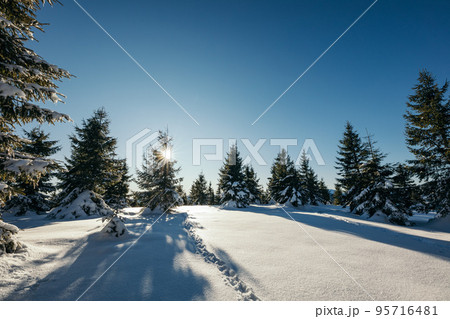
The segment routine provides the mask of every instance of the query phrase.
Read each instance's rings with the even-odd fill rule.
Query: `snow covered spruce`
[[[303,205],[317,205],[321,203],[325,204],[329,202],[330,198],[330,194],[323,181],[319,181],[317,176],[314,171],[309,165],[309,161],[305,153],[302,154],[300,167],[297,169],[284,148],[283,148],[276,158],[271,168],[271,175],[268,187],[270,196],[272,200],[280,204],[287,204],[296,207]]]
[[[228,153],[224,163],[219,172],[219,181],[218,185],[219,197],[219,202],[223,208],[224,207],[244,208],[253,203],[260,203],[261,199],[261,191],[258,184],[258,180],[255,171],[249,166],[244,166],[243,161],[238,150],[237,145],[232,145]]]
[[[102,218],[102,222],[106,224],[102,230],[103,233],[114,235],[115,237],[119,237],[125,235],[128,231],[124,223],[125,222],[125,218],[118,213],[118,211],[114,211],[114,212]]]
[[[175,177],[181,169],[175,167],[177,161],[172,158],[172,151],[173,149],[172,140],[167,131],[159,131],[157,143],[144,158],[142,169],[137,172],[137,182],[142,191],[136,193],[137,201],[139,204],[147,208],[146,212],[152,211],[167,212],[176,206],[184,203],[181,193],[181,188],[179,184],[183,179]]]
[[[35,154],[29,154],[22,148],[28,141],[18,136],[14,128],[33,121],[52,123],[70,120],[69,116],[39,106],[34,103],[50,101],[57,103],[64,96],[58,92],[55,81],[71,77],[70,73],[46,61],[31,49],[25,46],[28,41],[34,41],[34,30],[42,30],[43,24],[36,20],[35,13],[45,1],[52,5],[52,1],[35,0],[23,1],[12,0],[2,3],[0,19],[0,54],[1,58],[0,66],[0,206],[4,205],[5,201],[21,193],[24,184],[35,186],[48,171],[50,161]],[[14,237],[18,230],[13,226],[2,222],[0,244],[4,252],[15,252],[20,245]]]
[[[77,134],[70,136],[72,150],[71,157],[66,159],[67,163],[63,171],[57,175],[61,182],[58,186],[61,191],[58,195],[58,205],[49,212],[50,218],[71,219],[94,215],[107,216],[114,212],[106,202],[108,201],[118,206],[122,201],[125,206],[128,190],[128,176],[124,160],[117,158],[115,151],[117,142],[115,138],[109,136],[109,120],[104,109],[95,110],[93,117],[82,121],[82,126],[75,128]]]
[[[22,243],[19,242],[16,237],[19,231],[19,228],[13,225],[4,222],[0,220],[0,255],[4,254],[5,253],[13,253],[17,251],[21,248],[22,248]]]

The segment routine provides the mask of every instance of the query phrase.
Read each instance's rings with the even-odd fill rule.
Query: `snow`
[[[23,91],[16,87],[2,81],[1,79],[0,84],[0,96],[3,97],[13,97],[17,96],[17,97],[25,99],[26,97],[25,93]]]
[[[101,232],[103,226],[100,218],[92,216],[74,220],[48,220],[39,215],[18,217],[4,214],[5,222],[19,226],[18,239],[26,245],[26,249],[0,257],[0,300],[75,300],[82,295],[81,300],[370,300],[372,296],[376,300],[449,300],[450,292],[447,280],[450,262],[450,233],[448,217],[411,227],[400,226],[366,219],[339,207],[328,205],[298,207],[267,205],[253,205],[244,209],[222,208],[208,206],[179,206],[174,214],[141,214],[143,208],[127,208],[122,211],[128,232],[117,238]],[[115,262],[113,266],[84,294],[87,288]]]
[[[4,191],[3,190],[8,188],[8,185],[2,182],[0,182],[0,192]]]
[[[93,192],[88,190],[82,191],[80,194],[78,189],[74,189],[62,202],[61,205],[56,207],[49,211],[49,217],[59,219],[74,219],[86,217],[92,215],[107,216],[113,213],[113,211],[104,201],[100,196]]]
[[[19,232],[19,228],[15,226],[4,222],[0,220],[0,228],[2,228],[6,230],[11,232],[11,233],[15,234]]]

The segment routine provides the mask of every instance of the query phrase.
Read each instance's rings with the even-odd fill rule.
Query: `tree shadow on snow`
[[[186,214],[163,215],[157,222],[83,295],[79,300],[205,300],[205,290],[210,286],[206,279],[194,273],[192,269],[178,261],[179,254],[187,251],[195,254],[195,245],[188,236],[183,226]],[[78,255],[73,262],[69,262],[68,266],[57,269],[31,287],[18,287],[22,292],[19,298],[6,298],[8,299],[45,300],[77,300],[85,291],[155,220],[155,215],[134,219],[132,224],[126,224],[131,233],[125,238],[115,238],[105,234],[96,233],[89,236],[85,244],[81,246],[73,247],[63,258],[68,258],[72,255]]]
[[[373,222],[369,225],[364,223],[357,223],[361,220],[359,216],[350,215],[338,210],[335,212],[329,210],[327,211],[320,207],[315,212],[313,207],[306,207],[307,213],[299,212],[304,209],[301,207],[294,211],[293,208],[284,208],[292,217],[296,221],[306,225],[326,230],[346,233],[373,241],[376,241],[385,244],[399,247],[427,254],[447,260],[450,258],[450,241],[436,239],[415,235],[405,233],[384,227],[382,223]],[[292,221],[291,217],[286,214],[281,208],[258,206],[258,209],[245,209],[247,212],[258,214],[262,214],[284,218]],[[342,220],[338,217],[346,217]],[[393,226],[396,227],[404,227],[402,226]]]

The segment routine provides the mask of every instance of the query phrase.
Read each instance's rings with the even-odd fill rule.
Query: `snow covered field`
[[[450,300],[450,228],[444,229],[443,222],[412,227],[402,227],[376,221],[369,221],[334,206],[306,207],[299,210],[285,208],[286,212],[273,205],[252,207],[236,210],[202,206],[185,206],[178,208],[176,214],[165,215],[158,219],[158,215],[138,215],[139,208],[126,209],[129,234],[121,238],[114,238],[100,232],[102,225],[98,218],[67,221],[49,220],[39,216],[14,217],[5,215],[5,221],[10,221],[22,229],[18,237],[27,247],[26,252],[0,257],[0,300],[126,300],[373,300]]]

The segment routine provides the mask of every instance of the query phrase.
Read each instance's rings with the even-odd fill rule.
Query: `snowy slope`
[[[429,232],[423,228],[419,229],[396,226],[389,224],[368,221],[348,213],[337,207],[308,207],[301,213],[291,208],[287,209],[293,218],[301,223],[296,223],[282,210],[274,206],[256,206],[239,210],[222,210],[197,206],[186,207],[191,221],[201,226],[194,230],[207,244],[209,249],[228,263],[262,300],[371,300],[372,296],[375,300],[450,300],[450,287],[448,280],[450,273],[450,234],[442,232]]]
[[[80,300],[234,300],[238,298],[236,291],[223,284],[221,275],[214,266],[206,264],[201,256],[195,253],[195,246],[188,237],[183,225],[186,215],[180,214],[163,217],[150,228],[158,216],[134,216],[131,212],[126,224],[130,233],[124,238],[116,238],[100,233],[101,223],[98,218],[80,220],[51,222],[26,218],[15,218],[15,224],[25,229],[18,238],[28,245],[28,252],[0,258],[0,300],[76,300],[145,230],[149,229],[140,239]]]
[[[100,233],[102,225],[98,218],[64,221],[43,219],[42,216],[5,217],[24,230],[19,233],[19,239],[28,246],[25,252],[0,258],[0,300],[75,300],[81,296],[80,300],[372,300],[450,300],[450,287],[447,279],[450,273],[450,233],[425,226],[411,228],[365,220],[335,206],[305,207],[301,211],[285,208],[298,223],[293,221],[283,210],[274,206],[254,206],[244,209],[221,209],[205,206],[187,206],[178,208],[177,213],[158,219],[159,215],[138,215],[140,209],[132,208],[126,210],[128,234],[119,239]],[[115,264],[105,272],[117,260]]]

